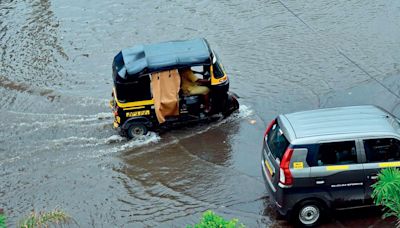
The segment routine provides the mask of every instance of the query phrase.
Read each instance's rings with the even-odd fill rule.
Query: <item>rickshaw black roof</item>
[[[178,41],[172,41],[153,44],[139,45],[129,48],[123,49],[114,59],[114,66],[122,54],[123,62],[123,66],[115,66],[119,76],[125,79],[133,79],[138,77],[141,75],[159,71],[183,67],[187,66],[206,65],[211,64],[211,51],[207,41],[203,38],[197,38],[197,39]]]

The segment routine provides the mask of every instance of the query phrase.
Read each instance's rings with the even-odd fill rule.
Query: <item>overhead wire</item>
[[[362,71],[365,74],[371,79],[378,83],[381,86],[393,95],[399,99],[400,99],[400,95],[395,92],[376,78],[373,76],[368,72],[362,66],[352,59],[343,51],[336,45],[331,42],[329,42],[330,45],[334,47],[336,51],[352,64]],[[281,0],[277,0],[282,6],[308,28],[314,33],[320,37],[321,38],[327,40],[318,32],[309,24],[300,17],[292,10]]]

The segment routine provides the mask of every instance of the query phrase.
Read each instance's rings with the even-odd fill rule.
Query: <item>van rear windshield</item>
[[[279,158],[281,160],[284,154],[284,153],[289,145],[288,141],[284,135],[277,121],[276,122],[272,127],[267,136],[266,142],[268,146],[268,147],[275,158]]]

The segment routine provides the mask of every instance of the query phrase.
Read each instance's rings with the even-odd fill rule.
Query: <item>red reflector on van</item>
[[[275,124],[276,120],[277,119],[273,119],[269,124],[264,134],[264,140],[266,136],[269,132],[274,124]]]
[[[290,171],[290,162],[294,149],[292,148],[288,148],[285,152],[280,163],[280,183],[287,186],[293,184],[293,178]]]

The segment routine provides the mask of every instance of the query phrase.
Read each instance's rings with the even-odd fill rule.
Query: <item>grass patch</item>
[[[50,224],[57,225],[66,224],[70,222],[71,221],[71,217],[69,215],[62,211],[57,209],[50,212],[38,212],[40,213],[33,212],[27,217],[25,218],[21,221],[20,222],[18,227],[23,228],[30,228],[45,227],[49,227]]]
[[[226,220],[223,218],[217,215],[213,212],[213,211],[209,210],[205,212],[204,212],[201,220],[199,223],[192,226],[189,225],[185,228],[244,228],[246,227],[242,224],[238,224],[239,220],[235,218],[231,220]]]

